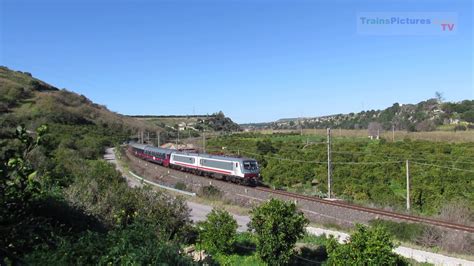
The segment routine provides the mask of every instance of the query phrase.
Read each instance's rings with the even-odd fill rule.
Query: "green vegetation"
[[[304,235],[305,229],[309,221],[304,217],[303,213],[297,211],[295,204],[282,201],[281,200],[271,199],[271,200],[256,207],[251,212],[251,221],[248,227],[255,231],[257,242],[257,252],[262,260],[270,265],[283,265],[288,263],[293,253],[293,249],[296,241]]]
[[[474,206],[474,185],[473,181],[474,165],[474,143],[455,143],[405,140],[401,141],[372,140],[365,138],[356,138],[334,137],[332,150],[333,172],[333,193],[338,197],[355,203],[370,204],[402,210],[406,201],[406,192],[405,161],[410,160],[411,190],[412,211],[434,216],[440,212],[445,202],[466,201],[470,206]],[[327,191],[327,156],[326,137],[317,135],[241,133],[212,139],[208,141],[207,149],[211,152],[221,152],[255,158],[259,161],[264,182],[274,187],[283,188],[317,196],[324,196]]]
[[[55,264],[156,264],[165,261],[171,264],[188,264],[191,260],[179,254],[179,247],[189,240],[190,223],[188,210],[182,199],[178,199],[144,188],[130,189],[113,166],[101,160],[105,147],[120,144],[139,128],[146,128],[144,123],[112,113],[102,106],[94,104],[84,97],[65,90],[59,90],[33,78],[30,74],[18,72],[0,67],[0,105],[3,109],[0,115],[0,217],[0,264],[37,264],[44,265]]]
[[[199,236],[200,241],[205,249],[211,252],[216,253],[229,253],[233,251],[233,247],[236,236],[236,232],[238,225],[234,218],[227,212],[223,210],[219,210],[213,209],[212,212],[207,215],[207,221],[202,222],[197,225],[200,231]]]
[[[387,220],[372,220],[369,225],[376,227],[380,227],[382,228],[393,236],[398,240],[402,241],[415,243],[422,237],[424,233],[427,229],[427,226],[422,224],[412,223],[401,222],[399,223]]]
[[[97,160],[85,160],[77,157],[64,160],[61,166],[70,175],[69,182],[54,182],[60,178],[55,176],[53,172],[46,172],[40,167],[35,167],[37,161],[33,159],[42,150],[40,145],[45,144],[47,128],[43,126],[37,129],[36,138],[31,137],[24,128],[18,126],[17,133],[19,144],[18,149],[8,156],[2,170],[0,207],[1,219],[1,231],[0,248],[8,262],[28,262],[38,264],[87,264],[100,262],[105,264],[109,263],[120,264],[155,263],[164,261],[184,262],[188,260],[178,254],[178,244],[186,240],[188,227],[190,223],[186,207],[183,201],[146,189],[131,189],[110,164]]]
[[[211,200],[218,200],[222,198],[222,191],[220,191],[217,187],[211,185],[207,186],[202,186],[198,194],[202,197]]]
[[[177,182],[174,187],[176,189],[186,191],[187,189],[187,185],[185,183],[181,182]]]
[[[390,234],[385,227],[378,225],[368,227],[357,225],[355,231],[350,235],[350,240],[343,244],[339,244],[333,237],[319,236],[304,234],[304,227],[300,227],[301,223],[295,220],[301,220],[295,210],[291,210],[290,204],[277,200],[272,200],[254,209],[255,214],[252,218],[251,224],[264,222],[267,226],[265,231],[257,230],[249,232],[235,234],[235,227],[229,225],[233,224],[233,219],[224,212],[218,214],[214,211],[208,218],[206,228],[200,232],[206,234],[205,239],[212,239],[212,246],[221,241],[218,236],[222,235],[222,230],[226,228],[224,235],[232,234],[232,245],[229,241],[223,245],[230,247],[224,251],[219,250],[215,247],[209,249],[208,245],[204,243],[198,244],[198,249],[207,247],[212,257],[211,266],[213,262],[222,265],[421,265],[411,260],[406,260],[395,254],[393,250],[396,246]],[[290,225],[300,224],[295,227]],[[295,232],[292,228],[298,228]],[[219,215],[220,219],[216,220]]]
[[[356,225],[356,231],[350,236],[350,240],[343,244],[339,244],[334,238],[330,238],[327,248],[329,257],[328,264],[333,265],[406,265],[408,264],[397,255],[393,253],[393,249],[397,246],[393,242],[390,235],[381,228],[376,226],[370,228],[360,225]]]

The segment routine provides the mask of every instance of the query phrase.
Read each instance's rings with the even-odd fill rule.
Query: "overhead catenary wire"
[[[339,154],[363,154],[386,157],[390,159],[394,158],[401,159],[408,159],[411,161],[416,161],[421,162],[419,161],[428,162],[439,162],[457,164],[467,164],[474,165],[474,162],[470,161],[450,161],[438,159],[439,160],[433,159],[429,159],[417,158],[412,155],[413,156],[409,156],[398,154],[383,154],[368,152],[360,152],[340,151],[335,151],[332,153]]]
[[[250,155],[266,157],[267,158],[279,160],[284,161],[288,161],[300,163],[321,164],[326,164],[329,162],[325,161],[312,161],[293,159],[289,158],[285,158],[268,155],[264,155],[252,152],[242,149],[238,149],[239,152],[242,152]],[[392,164],[401,163],[404,161],[399,160],[397,161],[388,161],[368,162],[332,162],[332,164],[361,164],[365,165],[378,164]],[[230,149],[226,149],[232,151],[236,151],[238,150]]]

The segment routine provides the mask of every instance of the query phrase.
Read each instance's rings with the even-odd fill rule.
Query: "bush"
[[[175,189],[186,191],[187,189],[187,185],[185,183],[181,182],[177,182],[174,186]]]
[[[229,253],[232,251],[234,242],[236,237],[236,230],[238,226],[234,218],[227,212],[223,210],[217,210],[213,209],[211,213],[207,215],[207,220],[198,224],[200,230],[199,234],[199,238],[205,248],[211,252],[216,253]]]
[[[72,238],[62,239],[56,249],[42,248],[38,249],[27,257],[27,262],[37,265],[91,265],[95,264],[104,265],[157,265],[165,262],[171,265],[184,265],[191,264],[190,259],[179,254],[179,249],[176,245],[167,243],[163,237],[153,233],[154,228],[142,223],[135,223],[124,229],[109,231],[106,235],[94,232],[88,232],[84,233],[77,239]]]
[[[397,255],[393,253],[393,249],[397,246],[393,242],[389,233],[388,234],[382,226],[368,227],[358,224],[356,227],[356,232],[351,235],[349,240],[343,244],[339,244],[334,238],[330,238],[327,248],[329,257],[328,264],[331,265],[406,265],[408,264]]]
[[[454,127],[454,131],[466,131],[467,129],[467,127],[463,125],[457,125]]]
[[[201,188],[200,195],[201,196],[208,199],[215,200],[222,198],[222,192],[216,187],[211,185],[209,186],[204,186]]]
[[[257,241],[257,252],[262,260],[270,265],[278,265],[287,264],[290,258],[293,253],[293,249],[296,241],[304,235],[308,221],[304,216],[302,212],[298,212],[295,204],[282,201],[280,200],[273,199],[255,208],[251,212],[251,221],[248,228],[255,230]]]

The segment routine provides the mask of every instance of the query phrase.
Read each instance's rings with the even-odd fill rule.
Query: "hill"
[[[448,130],[465,130],[469,128],[474,128],[474,100],[466,100],[459,102],[443,102],[439,99],[430,99],[416,104],[402,104],[396,103],[389,107],[383,110],[369,110],[356,113],[328,115],[329,116],[311,117],[289,118],[280,119],[274,122],[253,124],[245,124],[240,126],[251,129],[289,129],[312,128],[325,128],[329,127],[333,128],[352,129],[367,129],[371,123],[380,129],[391,130],[392,126],[396,130],[404,130],[412,132],[417,131],[432,131],[437,129]]]
[[[85,96],[63,89],[59,89],[45,82],[33,77],[30,73],[10,70],[6,67],[0,67],[0,121],[2,125],[0,132],[0,142],[4,143],[8,139],[14,138],[15,128],[20,124],[25,125],[26,129],[32,130],[42,124],[48,124],[57,145],[65,145],[82,150],[85,142],[94,143],[95,149],[84,151],[87,158],[101,156],[103,147],[110,145],[115,142],[124,141],[140,130],[161,130],[160,128],[135,119],[112,112],[102,105],[94,103]],[[72,135],[82,133],[78,138],[71,137]]]
[[[242,130],[239,125],[233,122],[231,118],[225,116],[221,110],[220,112],[214,113],[210,115],[170,115],[166,116],[150,115],[141,115],[129,116],[145,123],[151,126],[159,127],[163,129],[159,134],[160,143],[168,142],[172,141],[173,142],[187,138],[187,143],[198,137],[200,137],[203,132],[209,136],[228,132],[234,132]],[[151,133],[150,137],[145,140],[157,140],[158,138],[155,131]]]
[[[167,116],[147,115],[141,115],[129,116],[139,120],[146,121],[163,128],[170,128],[183,130],[204,131],[222,131],[226,132],[237,131],[242,131],[239,125],[232,121],[232,118],[226,117],[222,111],[211,114],[203,115],[171,115]]]
[[[146,124],[135,119],[112,112],[102,105],[96,104],[91,101],[83,95],[80,95],[65,89],[61,90],[45,82],[35,78],[29,72],[14,71],[2,66],[0,69],[0,110],[2,114],[9,114],[24,122],[39,120],[56,123],[71,124],[90,124],[138,129],[147,127]]]

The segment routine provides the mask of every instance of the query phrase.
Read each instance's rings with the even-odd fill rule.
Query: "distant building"
[[[195,152],[197,151],[193,144],[180,144],[176,145],[176,143],[166,143],[160,146],[162,148],[178,150],[182,151]]]

